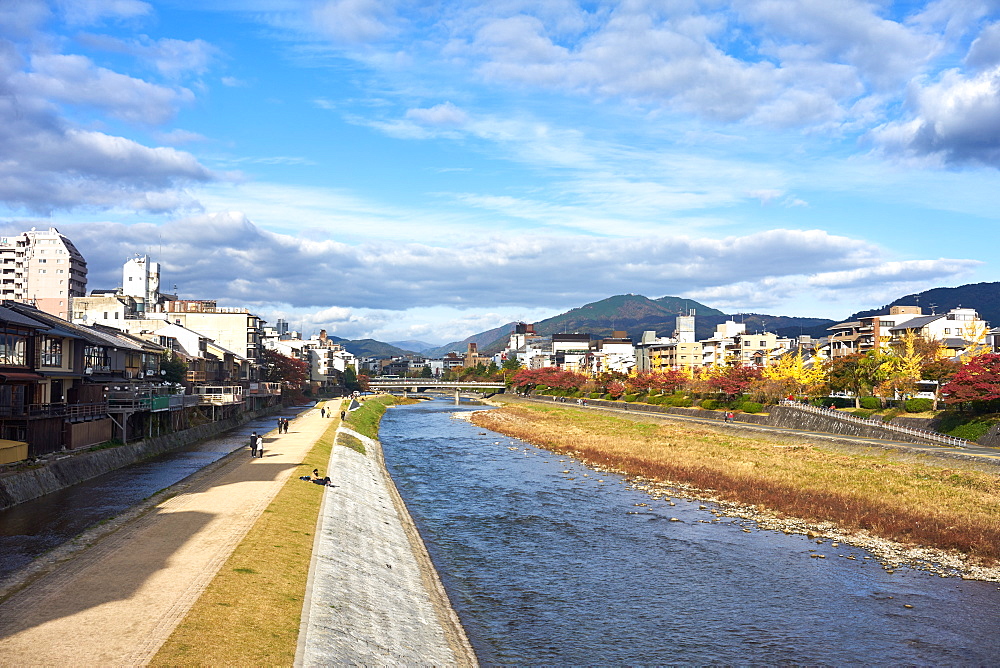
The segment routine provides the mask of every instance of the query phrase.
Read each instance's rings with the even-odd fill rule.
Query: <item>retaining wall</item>
[[[873,424],[863,424],[785,406],[768,406],[768,413],[755,414],[747,413],[734,413],[734,419],[739,422],[827,433],[858,438],[872,438],[924,444],[930,441]],[[605,407],[630,410],[637,412],[673,414],[704,419],[724,420],[725,411],[681,408],[595,399],[587,399],[587,405]],[[566,403],[576,403],[576,398],[567,398]]]
[[[250,420],[278,409],[274,408],[244,414],[238,417],[202,425],[178,432],[103,450],[82,452],[54,457],[35,468],[11,472],[0,475],[0,510],[7,508],[132,464],[217,435],[232,429]]]

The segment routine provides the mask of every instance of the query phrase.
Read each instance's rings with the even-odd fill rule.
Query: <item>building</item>
[[[32,229],[19,235],[10,237],[0,237],[0,299],[33,304],[37,309],[69,320],[71,299],[86,295],[87,275],[87,263],[71,241],[54,227],[44,231]]]

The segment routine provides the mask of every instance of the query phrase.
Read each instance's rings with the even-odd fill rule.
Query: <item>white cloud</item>
[[[110,19],[115,20],[132,19],[152,14],[152,7],[149,3],[138,0],[57,0],[56,4],[60,9],[66,22],[74,26],[91,25]]]
[[[910,157],[930,159],[945,164],[981,164],[1000,166],[1000,64],[969,77],[956,70],[948,70],[935,82],[925,84],[915,83],[911,91],[911,106],[915,114],[911,119],[891,122],[877,128],[871,132],[872,139],[888,153]]]
[[[179,105],[189,103],[195,99],[191,91],[183,88],[173,89],[153,84],[94,65],[90,60],[82,56],[53,54],[34,56],[31,60],[31,70],[11,77],[10,83],[17,94],[72,104],[87,105],[100,108],[114,116],[132,122],[151,124],[160,124],[173,118]]]
[[[392,24],[394,12],[393,2],[389,0],[325,0],[312,9],[313,27],[338,41],[349,43],[361,43],[379,40],[395,32]]]

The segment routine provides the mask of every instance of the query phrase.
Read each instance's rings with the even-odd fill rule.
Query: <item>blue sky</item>
[[[897,3],[842,0],[752,0],[733,2],[419,2],[384,0],[0,0],[0,232],[52,225],[74,240],[90,263],[90,289],[117,286],[122,263],[138,251],[161,261],[163,283],[187,297],[249,307],[271,321],[282,316],[309,335],[321,328],[347,338],[454,340],[517,319],[532,321],[617,293],[688,297],[725,311],[840,318],[923,289],[1000,279],[996,258],[1000,189],[1000,2],[978,0]]]

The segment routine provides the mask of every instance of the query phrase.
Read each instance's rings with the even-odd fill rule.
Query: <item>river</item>
[[[452,413],[484,408],[440,400],[389,409],[379,429],[388,467],[426,543],[455,608],[482,664],[618,665],[625,664],[948,664],[985,665],[1000,662],[1000,627],[996,620],[1000,591],[997,584],[940,577],[903,567],[890,574],[863,550],[755,528],[751,522],[734,518],[704,524],[715,517],[694,502],[653,500],[618,476],[593,470],[574,461],[451,417]]]
[[[155,493],[183,479],[235,450],[245,446],[252,431],[267,432],[274,428],[279,414],[246,423],[224,434],[97,477],[70,487],[0,511],[0,577],[6,576],[39,556],[71,539],[93,525],[113,517],[134,506]],[[295,418],[295,409],[289,408],[280,416]]]

